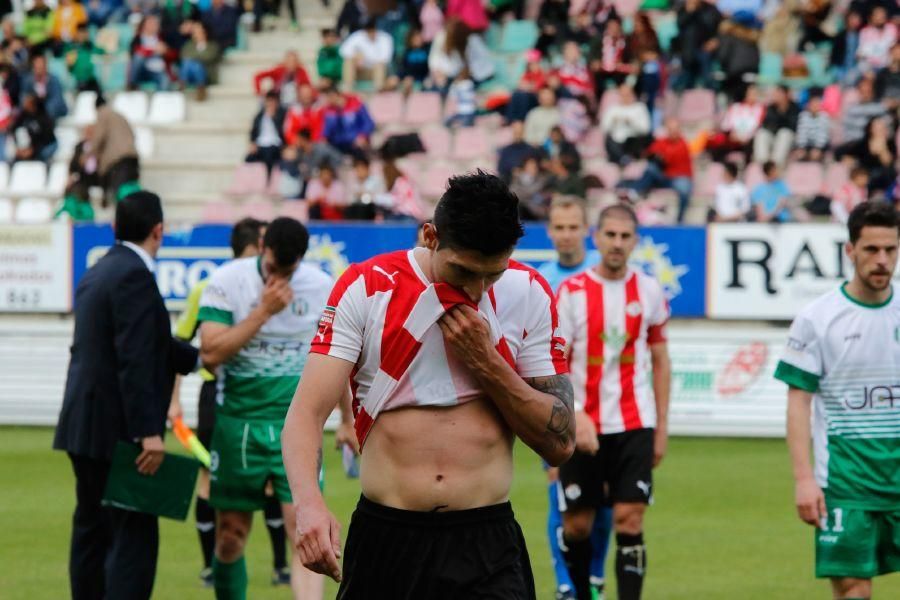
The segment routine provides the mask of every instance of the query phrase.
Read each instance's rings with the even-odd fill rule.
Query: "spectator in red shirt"
[[[288,50],[282,62],[269,69],[258,72],[254,76],[254,87],[257,95],[261,95],[266,91],[273,90],[279,93],[282,105],[289,107],[293,105],[297,99],[299,86],[311,84],[309,76],[303,65],[297,52],[293,50]],[[263,90],[262,83],[268,80],[271,85],[267,90]]]
[[[326,108],[321,106],[316,102],[315,91],[309,83],[298,86],[297,103],[290,107],[284,120],[284,135],[285,143],[289,146],[297,146],[297,140],[299,132],[305,129],[310,132],[311,141],[315,143],[321,141],[323,137],[324,119]]]
[[[681,133],[678,119],[668,118],[665,123],[665,134],[654,141],[645,151],[649,160],[645,171],[639,179],[621,181],[618,187],[633,190],[639,194],[645,194],[652,189],[673,189],[679,196],[678,222],[682,223],[692,192],[692,165],[689,147]]]
[[[517,121],[523,121],[530,110],[538,105],[537,96],[537,91],[547,85],[548,76],[542,64],[542,53],[534,48],[525,52],[526,64],[526,69],[519,81],[517,89],[513,91],[505,110],[505,117],[508,124]]]

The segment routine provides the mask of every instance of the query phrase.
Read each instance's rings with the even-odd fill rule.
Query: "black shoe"
[[[202,569],[199,575],[199,577],[204,587],[210,588],[214,586],[213,575],[212,569],[209,567],[205,567],[207,568]]]
[[[280,569],[274,569],[272,577],[272,585],[277,586],[281,585],[290,586],[291,582],[291,575],[289,567],[284,567]]]
[[[555,596],[555,600],[577,600],[577,595],[573,589],[557,589]]]

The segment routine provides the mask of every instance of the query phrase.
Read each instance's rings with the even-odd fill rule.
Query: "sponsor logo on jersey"
[[[638,301],[632,301],[626,305],[625,310],[626,314],[632,317],[636,317],[642,314],[642,304]]]
[[[799,339],[793,337],[789,337],[787,341],[787,347],[792,350],[799,352],[802,352],[807,347],[807,343],[806,343]]]
[[[567,499],[574,501],[578,499],[582,494],[582,490],[578,484],[570,484],[565,488],[564,492]]]
[[[219,455],[217,451],[211,451],[210,454],[210,471],[213,472],[217,471],[219,464]]]
[[[855,332],[844,336],[844,340],[845,342],[849,342],[861,340],[862,336],[860,332]]]
[[[334,306],[326,306],[319,321],[317,333],[314,340],[323,344],[332,329],[336,310]]]
[[[845,396],[844,403],[849,410],[864,410],[868,409],[879,410],[888,410],[900,408],[900,384],[895,384],[891,385],[881,385],[867,386],[863,387],[862,397],[851,398]]]

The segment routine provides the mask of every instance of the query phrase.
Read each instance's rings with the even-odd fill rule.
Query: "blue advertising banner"
[[[642,228],[639,243],[632,257],[633,265],[658,279],[669,297],[674,317],[703,317],[705,307],[706,269],[706,234],[702,227]],[[180,310],[191,288],[231,257],[229,242],[230,227],[223,225],[201,225],[189,228],[167,230],[158,258],[157,282],[169,310]],[[311,238],[307,259],[318,263],[331,274],[340,275],[350,263],[363,261],[377,254],[410,247],[416,242],[416,227],[409,225],[333,224],[314,224],[309,226]],[[109,225],[75,225],[73,233],[73,290],[88,268],[102,256],[113,242],[113,234]],[[543,226],[536,224],[526,226],[526,233],[513,257],[535,266],[555,258],[555,252]]]

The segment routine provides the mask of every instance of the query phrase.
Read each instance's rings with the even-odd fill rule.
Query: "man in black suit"
[[[76,479],[76,497],[69,566],[73,600],[128,599],[149,599],[153,588],[158,550],[158,524],[156,516],[100,506],[115,445],[119,440],[140,445],[143,450],[136,461],[136,470],[149,476],[156,472],[164,457],[163,436],[175,373],[187,374],[197,366],[197,349],[172,338],[169,316],[154,279],[155,258],[163,239],[163,216],[159,197],[149,192],[136,192],[123,199],[117,206],[115,221],[116,245],[85,274],[78,287],[75,300],[75,328],[63,405],[56,431],[54,448],[69,453]]]

